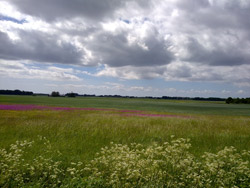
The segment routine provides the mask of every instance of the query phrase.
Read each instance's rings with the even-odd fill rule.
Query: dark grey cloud
[[[88,19],[100,19],[104,18],[108,14],[113,14],[111,13],[117,9],[115,8],[122,6],[126,1],[112,0],[56,0],[44,0],[40,1],[28,0],[12,0],[11,2],[22,12],[26,14],[44,19],[48,21],[52,21],[58,19],[67,19],[75,17],[85,17]]]
[[[20,60],[25,59],[40,62],[53,62],[67,64],[78,64],[86,66],[104,65],[108,69],[101,73],[108,76],[115,72],[114,76],[126,78],[130,77],[147,79],[164,76],[182,80],[223,80],[227,73],[223,72],[224,68],[229,71],[231,67],[250,65],[250,1],[221,0],[216,1],[202,0],[178,0],[174,1],[132,0],[47,0],[40,1],[30,0],[5,0],[13,5],[22,13],[41,18],[44,22],[40,20],[27,18],[31,22],[12,26],[20,20],[9,14],[2,20],[0,24],[4,24],[0,38],[0,59]],[[20,40],[10,40],[6,33],[12,34],[11,28],[18,33]],[[179,66],[178,63],[187,64],[191,66]],[[40,28],[32,28],[32,22]],[[13,19],[6,24],[8,18]],[[20,18],[26,19],[24,14]],[[46,25],[44,30],[42,24]],[[46,30],[48,33],[40,32]],[[60,39],[61,44],[57,44]],[[166,71],[163,67],[168,67]]]
[[[250,15],[250,3],[249,3],[244,6],[245,7],[234,4],[238,1],[234,1],[236,2],[229,5],[225,4],[226,5],[220,5],[220,6],[216,4],[204,6],[196,7],[191,8],[193,9],[181,9],[185,12],[183,12],[183,17],[185,17],[187,22],[187,24],[191,24],[193,25],[206,27],[210,29],[238,29],[240,28],[245,29],[249,29],[250,27],[250,22],[248,18]],[[185,7],[180,7],[183,8]]]
[[[175,5],[177,9],[181,10],[181,17],[180,21],[185,25],[190,25],[193,29],[197,28],[197,30],[202,28],[206,28],[211,30],[215,30],[218,32],[228,29],[237,30],[241,30],[249,33],[250,25],[250,19],[249,21],[250,13],[250,1],[246,1],[224,0],[217,1],[201,0],[193,0],[191,1],[177,1],[176,5]],[[195,31],[198,32],[200,31]]]
[[[249,52],[250,48],[250,23],[249,19],[250,15],[250,1],[236,1],[232,0],[220,1],[198,0],[191,1],[176,1],[175,6],[179,11],[180,16],[176,19],[176,25],[181,26],[178,28],[174,28],[174,32],[181,32],[186,37],[187,43],[183,48],[189,53],[187,57],[182,58],[179,60],[205,64],[212,66],[236,66],[246,64],[250,64],[250,56]]]
[[[82,53],[78,51],[76,47],[70,43],[64,42],[58,45],[57,36],[36,31],[37,32],[27,31],[18,31],[21,38],[20,40],[12,41],[6,33],[0,32],[0,39],[1,43],[0,48],[0,59],[13,60],[29,60],[41,62],[57,63],[76,64],[81,63]]]
[[[184,58],[183,60],[191,62],[196,62],[204,64],[208,64],[214,66],[236,66],[244,64],[249,64],[250,62],[250,57],[249,53],[247,53],[239,46],[228,46],[226,45],[222,47],[218,46],[217,47],[214,43],[215,48],[211,50],[206,48],[197,40],[193,38],[190,38],[187,46],[187,50],[188,50],[190,55],[188,58]]]
[[[94,39],[87,47],[93,52],[95,56],[99,59],[100,63],[108,65],[112,67],[118,67],[131,65],[136,66],[155,66],[164,65],[170,63],[174,59],[174,55],[168,49],[171,43],[165,42],[163,38],[159,36],[158,31],[155,31],[149,34],[146,38],[139,42],[130,43],[127,36],[129,32],[124,32],[116,34],[110,32],[106,32],[102,32],[97,34]]]
[[[195,11],[200,9],[209,7],[210,5],[209,1],[207,0],[193,0],[189,1],[183,0],[177,0],[176,2],[176,6],[181,9],[185,10],[189,12],[191,11]]]
[[[147,7],[147,5],[151,2],[147,0],[146,1],[142,0],[51,0],[44,0],[40,1],[32,0],[12,0],[11,3],[15,5],[20,11],[26,14],[37,17],[49,21],[53,21],[63,19],[71,19],[75,17],[81,17],[86,20],[90,20],[94,21],[98,20],[102,20],[108,17],[112,17],[113,13],[118,9],[125,6],[127,2],[135,2],[143,8]]]

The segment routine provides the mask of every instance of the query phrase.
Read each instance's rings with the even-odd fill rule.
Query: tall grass
[[[169,185],[169,187],[217,187],[221,186],[228,187],[235,185],[239,187],[246,187],[249,182],[249,163],[250,157],[248,151],[250,147],[250,118],[242,116],[194,115],[186,114],[191,118],[171,117],[149,117],[125,116],[121,111],[62,111],[44,110],[16,111],[0,110],[0,187],[101,187],[163,187]],[[129,166],[125,170],[116,171],[120,165]],[[181,160],[171,162],[171,156],[177,156],[172,158]],[[172,139],[171,134],[180,139]],[[142,165],[154,167],[147,169]],[[122,172],[133,175],[129,177]],[[165,153],[167,147],[170,153]],[[139,173],[135,170],[139,168]],[[102,159],[106,160],[104,164]]]
[[[202,158],[197,158],[188,151],[191,146],[188,139],[179,138],[170,140],[170,142],[165,142],[161,144],[154,143],[146,147],[141,144],[112,144],[103,148],[96,155],[94,159],[84,165],[81,161],[73,161],[65,167],[61,165],[62,161],[57,160],[50,155],[52,150],[50,141],[43,137],[39,136],[40,141],[44,144],[44,151],[41,155],[36,155],[28,161],[24,156],[30,153],[32,146],[37,142],[19,141],[11,145],[9,149],[0,149],[0,187],[94,187],[98,188],[103,187],[111,187],[118,188],[127,187],[131,188],[140,187],[234,187],[247,187],[250,183],[250,174],[249,161],[245,159],[250,157],[250,151],[245,151],[239,152],[233,147],[226,147],[215,154],[206,152],[202,156]],[[58,151],[56,152],[61,155]]]
[[[182,138],[190,138],[193,146],[191,152],[195,155],[199,155],[205,151],[211,152],[215,152],[222,149],[226,146],[233,146],[240,150],[246,149],[250,147],[250,119],[245,117],[229,117],[225,119],[220,116],[194,116],[190,119],[178,118],[156,117],[128,117],[120,116],[119,113],[87,111],[38,111],[0,111],[0,146],[5,147],[17,140],[36,140],[38,135],[45,136],[51,141],[52,147],[56,150],[60,150],[63,154],[64,162],[66,163],[73,159],[79,159],[86,161],[92,159],[95,153],[101,148],[112,142],[124,144],[134,143],[140,143],[146,145],[150,144],[154,142],[162,143],[169,140],[169,135],[175,135]],[[34,153],[39,152],[39,145],[34,149]]]

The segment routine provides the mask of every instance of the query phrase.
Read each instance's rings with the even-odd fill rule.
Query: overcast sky
[[[16,89],[47,93],[57,90],[61,93],[76,92],[83,94],[110,94],[148,96],[155,96],[226,97],[250,97],[250,0],[244,0],[21,0],[0,0],[0,89]]]

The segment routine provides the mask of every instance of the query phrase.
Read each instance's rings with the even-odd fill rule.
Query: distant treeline
[[[124,98],[142,98],[157,99],[161,99],[178,100],[191,100],[208,101],[225,101],[225,98],[221,98],[211,97],[207,98],[197,97],[192,98],[190,97],[172,97],[168,96],[156,97],[149,96],[141,97],[133,96],[129,96],[113,95],[100,95],[96,97],[103,97]],[[81,96],[96,96],[94,95],[78,95]]]
[[[15,90],[0,90],[0,96],[1,94],[4,95],[33,95],[33,92],[29,91],[25,91]]]
[[[226,99],[225,98],[211,97],[206,98],[200,97],[193,97],[195,98],[189,97],[183,97],[173,96],[175,97],[168,96],[156,97],[148,96],[142,97],[132,96],[112,95],[107,95],[83,94],[73,93],[73,92],[65,94],[66,95],[61,95],[58,91],[54,91],[50,94],[36,93],[34,93],[30,91],[21,91],[17,89],[15,90],[0,90],[0,95],[25,95],[42,96],[61,97],[101,97],[120,98],[143,98],[156,99],[175,100],[188,100],[207,101],[224,101],[228,104],[232,103],[233,104],[250,104],[250,98],[234,98],[230,97]]]
[[[228,104],[232,103],[233,104],[250,104],[250,98],[240,98],[242,99],[238,98],[234,98],[230,97],[226,99],[226,103]]]
[[[75,96],[82,97],[101,97],[120,98],[143,98],[156,99],[160,99],[179,100],[189,100],[208,101],[223,101],[227,100],[223,98],[209,97],[210,98],[196,97],[193,98],[189,97],[181,97],[173,96],[175,97],[167,96],[158,97],[148,96],[143,97],[131,96],[113,95],[107,95],[83,94],[73,93],[73,92],[62,95],[57,91],[53,91],[51,94],[35,93],[29,91],[11,90],[0,90],[0,96],[1,94],[6,95],[25,95],[42,96],[61,97],[77,97]]]
[[[210,97],[206,98],[200,97],[193,97],[195,98],[187,97],[177,97],[163,96],[162,99],[166,99],[179,100],[191,100],[206,101],[225,101],[225,100],[224,98]]]

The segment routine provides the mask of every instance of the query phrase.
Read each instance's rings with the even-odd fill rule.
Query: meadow
[[[230,186],[247,187],[250,182],[249,160],[250,156],[250,105],[226,104],[222,102],[181,101],[149,99],[102,98],[92,97],[59,98],[32,96],[0,96],[0,105],[35,105],[40,107],[36,109],[16,110],[0,109],[0,149],[1,170],[0,186],[11,187],[21,186],[34,187],[149,187],[207,187]],[[41,106],[60,107],[66,107],[61,109],[45,108],[40,108]]]

